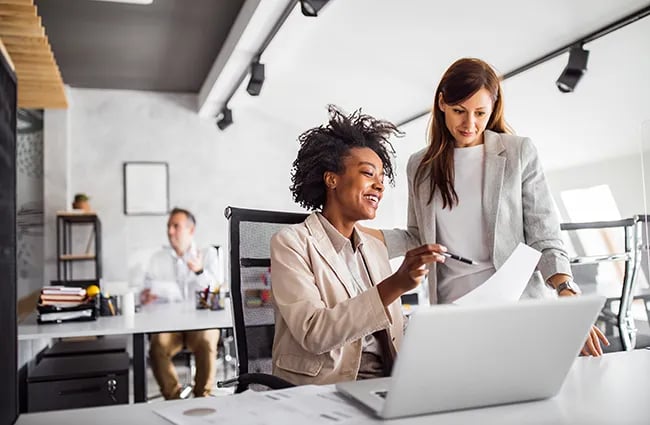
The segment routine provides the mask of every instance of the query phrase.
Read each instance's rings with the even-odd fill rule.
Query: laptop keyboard
[[[385,399],[388,393],[388,390],[380,390],[372,392],[379,397],[383,399]]]

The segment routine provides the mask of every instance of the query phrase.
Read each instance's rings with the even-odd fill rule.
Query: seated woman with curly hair
[[[393,124],[356,112],[348,117],[331,105],[329,124],[306,131],[299,138],[301,146],[293,165],[291,190],[295,201],[305,208],[315,211],[302,223],[285,228],[276,234],[271,240],[271,259],[272,291],[275,309],[275,334],[273,350],[273,374],[295,384],[327,384],[350,380],[388,376],[403,333],[403,319],[399,295],[416,287],[427,273],[426,264],[445,261],[439,252],[445,248],[435,245],[425,245],[407,252],[397,272],[392,274],[386,249],[382,242],[358,230],[356,221],[374,218],[384,191],[384,176],[393,184],[392,147],[387,139],[398,132]]]

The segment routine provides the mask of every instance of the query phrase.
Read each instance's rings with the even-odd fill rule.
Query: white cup
[[[122,299],[121,308],[123,316],[133,316],[135,313],[135,296],[133,292],[127,292],[122,295]]]

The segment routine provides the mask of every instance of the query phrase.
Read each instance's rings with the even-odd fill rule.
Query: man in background
[[[140,295],[141,304],[184,301],[195,302],[196,292],[218,287],[222,283],[216,248],[210,247],[200,251],[193,242],[196,223],[194,215],[186,209],[175,208],[171,211],[167,224],[167,233],[170,245],[155,253],[150,260],[145,276],[144,288]],[[209,396],[215,379],[217,347],[220,333],[218,329],[152,334],[149,353],[151,367],[165,399],[180,399],[182,389],[171,358],[185,347],[193,352],[196,362],[196,373],[193,391],[195,397]]]

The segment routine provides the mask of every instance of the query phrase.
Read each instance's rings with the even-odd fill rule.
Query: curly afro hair
[[[339,174],[344,171],[344,159],[352,148],[370,148],[378,155],[382,162],[385,176],[389,181],[394,186],[394,172],[391,158],[395,153],[394,149],[388,139],[391,135],[402,135],[395,125],[385,120],[379,120],[364,114],[359,109],[348,117],[334,105],[329,105],[328,110],[330,118],[327,125],[310,129],[299,136],[300,147],[297,157],[293,163],[291,175],[292,184],[290,188],[294,200],[303,207],[310,210],[322,209],[326,200],[326,188],[324,180],[324,172],[329,171]]]

